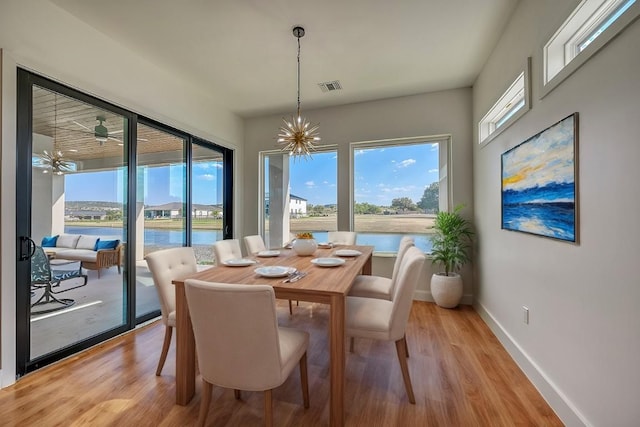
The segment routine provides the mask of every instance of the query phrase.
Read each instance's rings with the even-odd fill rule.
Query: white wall
[[[578,0],[547,1],[525,0],[520,2],[508,26],[473,88],[473,128],[516,75],[518,67],[531,55],[533,60],[533,108],[483,149],[474,144],[474,195],[475,221],[478,231],[476,306],[504,344],[567,425],[634,426],[640,421],[640,315],[636,307],[640,299],[640,282],[636,269],[640,254],[640,227],[637,217],[640,210],[640,167],[639,119],[640,95],[640,22],[635,22],[544,98],[540,100],[541,48],[577,4]],[[579,113],[579,244],[575,245],[501,229],[500,154],[575,111]],[[530,308],[530,324],[523,323],[523,304]]]
[[[453,189],[453,205],[463,203],[467,205],[464,213],[471,216],[473,211],[472,196],[471,88],[460,89],[347,105],[331,108],[304,111],[305,117],[314,123],[319,122],[322,144],[336,144],[338,148],[338,229],[349,229],[350,220],[349,215],[349,143],[354,142],[407,137],[452,134],[452,167],[449,175]],[[245,120],[245,158],[243,174],[245,180],[244,193],[244,234],[254,234],[258,232],[258,155],[260,150],[272,150],[276,148],[275,137],[282,121],[282,114]],[[429,281],[431,274],[431,264],[428,260],[425,274],[416,294],[417,298],[430,300]],[[473,286],[473,279],[470,268],[463,272],[465,287],[465,302],[470,303]],[[382,260],[374,259],[374,271],[390,277],[392,264]],[[385,265],[388,270],[386,275],[381,270]]]
[[[20,66],[101,98],[105,100],[205,139],[236,150],[235,157],[237,163],[242,161],[243,121],[214,100],[214,94],[208,94],[177,76],[170,74],[88,26],[46,0],[1,0],[0,5],[0,48],[2,52],[2,122],[1,173],[1,227],[0,252],[3,258],[0,265],[1,283],[1,316],[0,320],[2,373],[0,379],[0,387],[13,382],[15,362],[15,214],[16,68]],[[235,212],[242,212],[241,200],[235,196]],[[242,185],[242,177],[237,175],[235,182]],[[241,218],[238,214],[235,223],[241,226]]]

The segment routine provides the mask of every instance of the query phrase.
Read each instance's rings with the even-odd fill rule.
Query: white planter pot
[[[310,256],[314,254],[317,249],[317,242],[313,239],[301,239],[299,238],[294,241],[292,245],[292,249],[296,252],[297,255],[302,256]]]
[[[463,282],[461,276],[456,273],[449,273],[449,277],[443,273],[433,273],[431,280],[431,293],[437,305],[446,308],[453,308],[459,305],[461,299],[463,294]]]

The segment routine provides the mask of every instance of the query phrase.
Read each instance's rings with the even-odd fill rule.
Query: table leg
[[[337,427],[343,426],[344,420],[345,357],[345,295],[335,295],[331,296],[330,309],[330,403],[330,426]]]
[[[195,393],[195,340],[187,304],[184,283],[175,285],[176,301],[176,403],[183,406],[187,405],[191,400]]]

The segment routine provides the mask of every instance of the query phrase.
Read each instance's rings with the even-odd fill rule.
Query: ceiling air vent
[[[318,83],[318,86],[321,88],[322,92],[327,92],[339,90],[343,89],[339,81],[335,80],[335,81],[326,82]]]

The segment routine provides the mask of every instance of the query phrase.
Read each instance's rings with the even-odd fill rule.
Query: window
[[[263,171],[262,202],[261,233],[264,237],[268,247],[280,247],[285,242],[290,240],[290,233],[305,232],[312,232],[317,241],[327,241],[327,232],[337,230],[337,155],[335,147],[324,147],[311,154],[309,159],[297,160],[283,152],[260,153]]]
[[[447,178],[449,145],[450,137],[439,136],[355,143],[351,143],[352,172],[353,230],[358,233],[357,244],[374,245],[377,252],[396,252],[401,237],[408,234],[414,236],[417,246],[426,253],[431,251],[430,230],[436,213],[440,210],[447,210],[449,197]]]
[[[530,67],[531,58],[528,58],[523,70],[521,72],[509,87],[481,120],[479,123],[478,135],[480,144],[486,144],[530,109],[529,83]]]
[[[583,0],[545,45],[543,49],[544,68],[543,73],[543,88],[542,95],[544,96],[580,66],[630,23],[640,15],[640,4],[634,0]]]

